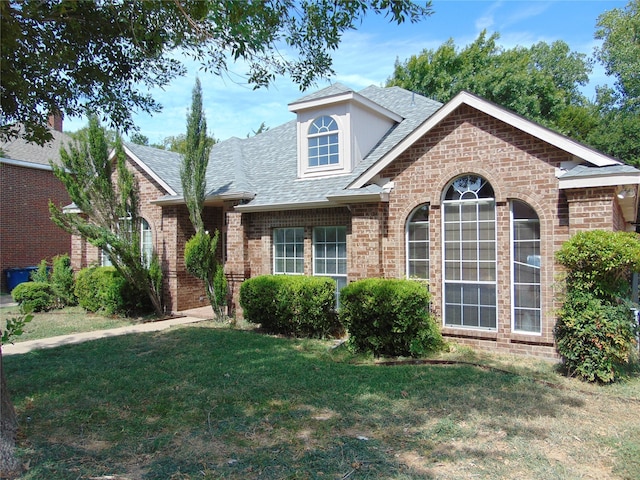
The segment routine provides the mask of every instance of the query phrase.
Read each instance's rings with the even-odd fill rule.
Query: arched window
[[[141,218],[140,233],[140,239],[141,243],[140,247],[142,260],[144,264],[148,267],[150,265],[153,253],[153,244],[152,233],[151,228],[148,222],[143,218]]]
[[[308,163],[309,167],[315,167],[339,164],[339,130],[337,122],[331,116],[321,116],[314,120],[308,131]]]
[[[540,223],[539,218],[534,209],[524,202],[515,200],[511,202],[512,234],[512,281],[513,331],[529,333],[541,333],[541,299],[540,270],[541,266],[540,243]]]
[[[408,278],[416,278],[428,280],[429,276],[429,205],[422,205],[413,211],[408,220],[406,230],[406,269]]]
[[[140,251],[143,264],[148,267],[151,261],[153,253],[153,244],[152,231],[150,225],[142,216],[140,219]],[[112,266],[112,263],[108,253],[101,249],[100,266]],[[130,230],[131,220],[129,219],[123,219],[121,226],[122,228],[126,228]]]
[[[490,184],[480,176],[467,175],[455,179],[445,191],[443,203],[444,217],[443,227],[444,249],[444,322],[446,326],[491,329],[497,329],[496,286],[496,221],[494,193]]]

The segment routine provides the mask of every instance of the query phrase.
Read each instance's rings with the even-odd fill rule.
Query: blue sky
[[[591,55],[598,42],[594,39],[595,25],[599,14],[614,8],[624,8],[628,1],[607,0],[557,1],[528,0],[470,1],[432,0],[434,14],[417,24],[390,24],[383,16],[367,15],[359,29],[345,33],[340,47],[334,54],[334,69],[336,73],[331,82],[340,82],[356,90],[372,85],[382,86],[392,73],[395,59],[403,60],[426,49],[436,49],[451,37],[459,48],[473,42],[483,29],[501,34],[499,42],[503,47],[528,46],[541,41],[549,43],[562,39],[575,51]],[[150,92],[163,106],[163,111],[153,116],[146,114],[135,115],[134,119],[140,130],[153,143],[160,143],[165,137],[186,132],[186,117],[196,76],[200,78],[203,90],[203,100],[209,133],[222,140],[235,136],[242,138],[257,128],[264,121],[267,126],[274,127],[293,119],[294,115],[288,111],[288,104],[305,94],[287,78],[280,78],[267,89],[253,90],[242,81],[242,65],[231,66],[231,72],[223,78],[199,70],[197,64],[191,64],[188,75],[175,80],[163,90],[157,89]],[[596,65],[585,93],[593,99],[595,86],[614,82],[605,76],[602,68]],[[86,120],[67,118],[64,124],[65,131],[74,131],[85,126]],[[328,86],[330,82],[323,81],[305,93]]]

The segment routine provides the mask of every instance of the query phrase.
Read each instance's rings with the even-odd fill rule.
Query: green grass
[[[136,323],[134,319],[111,316],[103,316],[86,312],[80,307],[67,307],[63,309],[36,313],[32,321],[26,324],[24,333],[12,339],[14,343],[51,337],[104,329],[118,328]],[[7,318],[11,318],[20,314],[19,307],[0,307],[0,329],[4,330]]]
[[[11,393],[21,421],[20,456],[30,466],[23,479],[81,479],[114,476],[123,479],[347,479],[504,478],[640,478],[640,380],[634,376],[619,390],[590,386],[558,376],[552,364],[476,354],[463,349],[446,355],[517,370],[513,373],[465,365],[449,366],[415,365],[381,366],[366,358],[354,357],[333,342],[285,339],[223,328],[213,322],[158,333],[127,335],[4,358]],[[553,388],[535,378],[556,383],[560,388]]]

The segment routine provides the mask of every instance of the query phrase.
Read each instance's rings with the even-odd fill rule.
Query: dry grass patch
[[[640,381],[636,376],[613,388],[590,386],[559,376],[553,364],[485,355],[462,349],[447,353],[448,359],[459,358],[495,366],[501,370],[463,365],[377,365],[370,359],[352,356],[332,342],[284,339],[223,328],[212,322],[166,332],[119,337],[6,358],[6,369],[23,428],[20,456],[31,465],[23,479],[79,479],[118,474],[130,479],[418,479],[483,478],[487,479],[536,478],[595,478],[640,479]]]

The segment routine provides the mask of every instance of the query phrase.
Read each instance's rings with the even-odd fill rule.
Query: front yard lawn
[[[135,324],[136,320],[128,318],[113,316],[105,316],[85,312],[81,307],[66,307],[63,309],[34,313],[34,319],[26,325],[24,333],[11,339],[15,343],[52,337],[60,335],[66,335],[97,330],[116,328]],[[11,318],[20,315],[20,309],[16,306],[0,308],[0,329],[4,330],[7,318]]]
[[[29,466],[24,479],[103,479],[382,479],[477,478],[640,479],[640,378],[609,387],[591,386],[559,376],[552,364],[468,353],[462,349],[447,356],[500,366],[501,370],[470,365],[377,365],[370,359],[354,357],[333,342],[285,339],[225,328],[211,322],[152,334],[136,334],[5,357],[6,372],[21,424],[19,448],[22,461]]]

